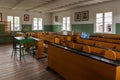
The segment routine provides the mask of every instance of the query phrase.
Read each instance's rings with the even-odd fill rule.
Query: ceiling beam
[[[35,6],[26,10],[27,11],[31,11],[38,8],[42,7],[54,1],[57,1],[55,0],[47,0],[49,1],[45,1],[45,3],[38,5]]]
[[[15,5],[11,7],[11,9],[15,9],[17,6],[17,5],[21,4],[24,0],[17,0],[19,1],[15,4],[13,4]]]
[[[50,12],[56,12],[63,11],[76,8],[79,7],[88,6],[86,5],[91,5],[95,4],[100,3],[111,1],[114,1],[112,0],[86,0],[84,1],[83,1],[79,2],[81,1],[74,3],[70,4],[62,6],[61,6],[47,10],[45,11],[49,13]]]

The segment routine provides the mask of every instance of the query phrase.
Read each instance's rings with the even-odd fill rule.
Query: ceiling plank
[[[11,9],[16,9],[17,5],[21,4],[24,0],[20,0],[15,4],[14,5]]]
[[[57,0],[48,0],[46,1],[45,2],[45,3],[38,5],[35,6],[31,8],[27,9],[27,11],[32,11],[33,10],[44,6]]]

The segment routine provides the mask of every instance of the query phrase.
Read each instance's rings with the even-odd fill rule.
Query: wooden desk
[[[120,80],[120,62],[119,62],[112,60],[96,55],[87,53],[70,48],[62,46],[57,44],[52,43],[48,45],[48,67],[52,69],[58,73],[63,77],[66,79],[64,80]]]

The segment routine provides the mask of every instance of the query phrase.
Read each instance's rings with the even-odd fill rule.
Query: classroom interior
[[[120,0],[33,0],[0,0],[0,80],[120,80],[120,40]]]

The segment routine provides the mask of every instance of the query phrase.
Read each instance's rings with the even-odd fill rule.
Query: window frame
[[[9,21],[10,22],[11,31],[21,31],[20,16],[7,16],[7,21]],[[16,19],[15,19],[17,17],[19,18],[19,26],[18,26],[19,30],[15,30],[15,25],[16,23],[15,23],[16,21],[15,21]],[[13,21],[12,22],[8,20],[8,17],[12,17],[13,18]],[[12,26],[12,25],[14,25]],[[13,23],[12,23],[13,22]],[[8,25],[9,26],[9,25]]]
[[[37,30],[43,30],[43,19],[42,18],[35,17],[33,18],[32,29],[33,31],[37,31]],[[35,26],[34,26],[34,20],[36,18],[37,20],[36,21],[38,22],[36,23],[37,25],[36,25],[37,29],[34,29]],[[39,22],[39,19],[42,20]],[[40,26],[42,26],[40,27]],[[41,24],[41,25],[40,25]],[[39,29],[40,28],[40,29]]]
[[[65,30],[65,31],[71,31],[71,17],[70,16],[64,17],[62,18],[62,30]],[[65,25],[65,29],[63,28],[63,25]],[[63,22],[64,21],[63,18],[65,18],[65,22]],[[67,18],[69,18],[69,21],[68,20]],[[69,24],[69,27],[68,27]],[[68,23],[68,22],[70,22]],[[64,23],[64,24],[63,23]],[[69,29],[69,30],[68,30]]]
[[[94,29],[94,33],[105,33],[110,34],[114,33],[114,26],[113,28],[114,24],[113,15],[113,11],[106,11],[102,12],[96,12],[95,15],[95,22]],[[111,31],[112,32],[106,32],[105,29],[105,13],[109,13],[107,12],[112,12],[112,17],[110,18],[112,18]],[[97,32],[97,25],[96,27],[97,23],[97,20],[96,15],[100,13],[102,13],[103,16],[102,21],[103,19],[102,25],[103,23],[103,31],[101,32]]]

